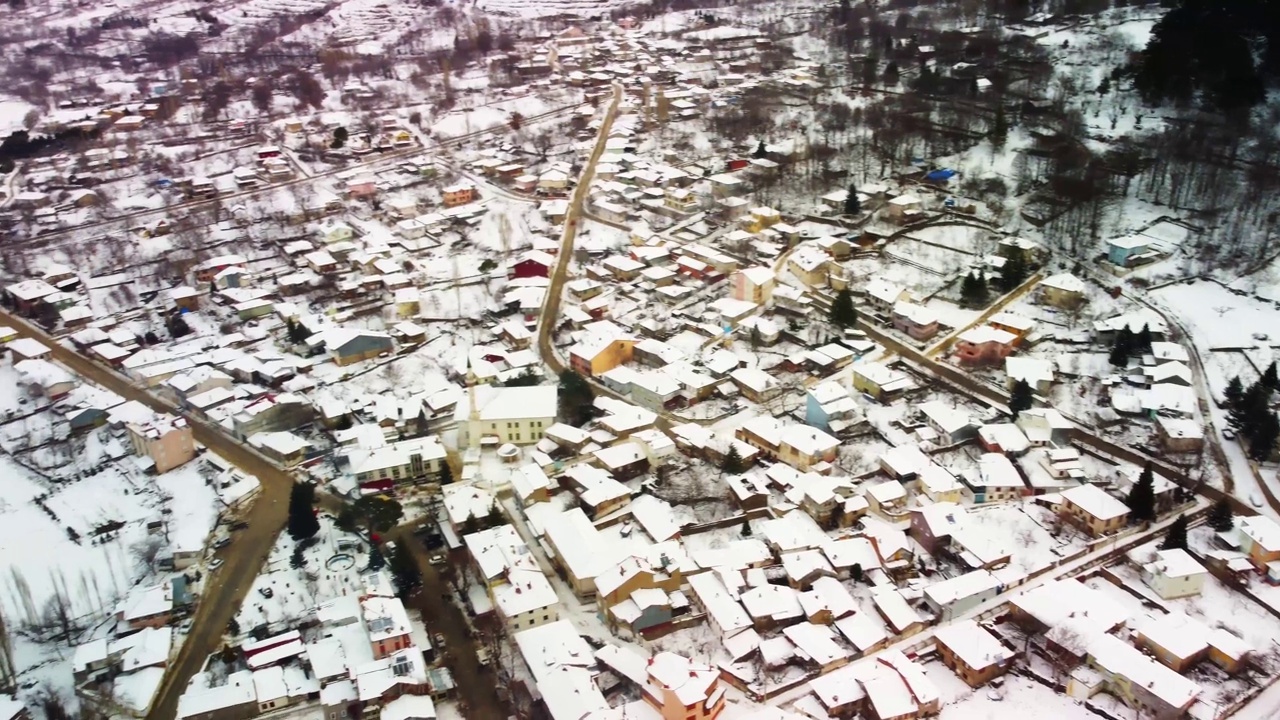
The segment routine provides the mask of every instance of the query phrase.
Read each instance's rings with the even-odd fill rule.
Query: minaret
[[[469,448],[477,450],[480,446],[480,434],[481,430],[480,415],[476,395],[476,383],[473,379],[468,387],[468,393],[470,406],[470,410],[468,418],[468,432]]]

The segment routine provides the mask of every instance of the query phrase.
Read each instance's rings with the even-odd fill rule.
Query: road
[[[596,142],[591,155],[580,175],[566,214],[557,265],[551,277],[539,321],[537,345],[542,361],[557,375],[565,369],[556,354],[551,341],[553,331],[559,316],[560,301],[572,257],[579,224],[583,217],[583,205],[599,159],[603,152],[623,95],[622,85],[615,82],[613,86],[614,95],[599,130]]]
[[[249,528],[232,535],[233,543],[218,553],[224,564],[208,576],[192,619],[192,627],[176,659],[169,665],[148,717],[157,720],[175,718],[178,700],[191,677],[200,671],[209,655],[221,649],[224,631],[244,599],[286,522],[288,497],[294,480],[291,476],[243,445],[195,418],[188,417],[195,439],[259,481],[261,493],[243,518]],[[36,339],[51,347],[53,358],[74,372],[128,400],[136,400],[158,411],[179,414],[173,406],[147,393],[122,376],[59,344],[42,331],[8,312],[0,311],[0,322],[15,329],[18,335]]]
[[[468,625],[460,609],[450,599],[448,583],[428,560],[430,553],[409,527],[403,526],[389,534],[390,538],[410,551],[418,565],[422,575],[422,589],[408,599],[409,604],[418,609],[429,632],[442,634],[446,637],[445,648],[436,647],[437,654],[448,654],[446,663],[457,686],[458,697],[466,705],[465,718],[503,718],[508,716],[498,699],[496,672],[480,665],[476,652],[478,641],[468,636]]]

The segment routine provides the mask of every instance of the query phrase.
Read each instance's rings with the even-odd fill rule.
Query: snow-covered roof
[[[1238,518],[1235,524],[1241,533],[1266,552],[1280,551],[1280,524],[1266,515],[1257,515],[1257,516]]]
[[[255,702],[256,697],[252,674],[249,670],[242,670],[228,675],[224,684],[216,687],[190,687],[180,696],[176,718],[185,718],[213,713],[219,710]]]
[[[924,620],[910,605],[905,598],[896,588],[889,586],[883,586],[872,589],[872,596],[875,606],[889,623],[895,633],[902,633],[916,623],[920,623]]]
[[[997,638],[975,621],[970,619],[951,623],[938,628],[935,635],[939,643],[947,648],[967,666],[978,671],[1000,664],[1013,657],[1014,653],[1003,645]]]
[[[505,575],[508,571],[516,569],[538,569],[538,564],[526,544],[512,525],[502,525],[463,536],[463,541],[486,582],[490,582]]]
[[[752,627],[752,621],[740,602],[732,595],[718,572],[712,571],[689,576],[687,580],[693,592],[698,598],[712,620],[726,638]]]
[[[514,618],[522,614],[556,605],[559,601],[555,590],[542,571],[535,566],[533,569],[525,568],[510,570],[507,575],[507,582],[494,587],[492,591],[495,603],[505,617]]]
[[[1002,345],[1008,345],[1014,342],[1017,338],[1014,334],[987,325],[970,328],[962,333],[957,338],[958,342],[970,343],[976,345],[980,345],[991,342]]]
[[[365,625],[368,630],[370,642],[375,642],[408,634],[411,630],[408,614],[399,598],[374,596],[365,598],[361,602]]]
[[[792,642],[802,654],[821,667],[849,656],[850,652],[836,642],[837,635],[829,626],[806,622],[786,627],[783,631],[784,636]]]
[[[1108,494],[1095,485],[1085,484],[1060,492],[1062,498],[1079,507],[1094,518],[1105,521],[1126,515],[1130,510],[1124,503]]]
[[[928,586],[924,590],[925,596],[931,603],[939,608],[946,608],[957,602],[994,590],[999,587],[1000,582],[989,570],[979,569],[938,582]]]
[[[1089,637],[1106,633],[1130,619],[1128,610],[1105,594],[1073,579],[1057,579],[1011,598],[1010,603],[1051,629],[1050,637],[1074,651],[1085,651]]]
[[[1016,468],[1006,455],[996,453],[984,453],[979,459],[979,479],[980,486],[988,488],[1007,487],[1021,488],[1026,486]]]
[[[569,620],[561,620],[515,633],[515,642],[531,673],[546,706],[554,720],[580,720],[592,713],[607,710],[608,704],[593,678],[596,659],[591,648],[580,635]]]
[[[1088,643],[1088,654],[1097,666],[1112,675],[1125,678],[1133,685],[1141,687],[1173,708],[1185,708],[1202,692],[1200,686],[1171,669],[1161,664],[1117,637],[1103,633],[1094,636]]]
[[[1045,278],[1040,281],[1040,285],[1068,292],[1072,292],[1083,293],[1086,288],[1084,281],[1074,275],[1067,273],[1059,273]]]

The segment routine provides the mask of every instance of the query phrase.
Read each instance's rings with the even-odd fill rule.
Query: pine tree
[[[1262,379],[1262,383],[1269,389],[1273,391],[1280,389],[1280,378],[1277,377],[1277,366],[1275,361],[1272,361],[1265,370]]]
[[[762,335],[758,326],[753,325],[749,336],[751,349],[756,352],[760,347],[762,343]]]
[[[1225,532],[1231,530],[1234,526],[1234,517],[1232,508],[1229,502],[1225,498],[1220,500],[1212,507],[1208,516],[1208,523],[1212,529],[1218,532]]]
[[[999,285],[1002,292],[1008,293],[1022,284],[1030,274],[1030,270],[1024,251],[1020,248],[1013,248],[1008,253],[1005,264],[1001,269]]]
[[[1008,131],[1008,127],[1002,102],[997,107],[992,129],[992,145],[998,148],[1003,147],[1007,139]]]
[[[307,483],[295,483],[292,488],[289,500],[287,530],[292,540],[299,541],[315,536],[320,528],[313,506],[314,502],[314,485]]]
[[[1231,407],[1229,414],[1229,421],[1232,426],[1242,433],[1251,434],[1253,428],[1262,423],[1267,412],[1270,399],[1270,391],[1260,381],[1251,385],[1244,393],[1238,402]]]
[[[753,155],[754,159],[762,159],[767,157],[767,152],[766,145],[764,140],[760,140],[756,149]]]
[[[1188,546],[1188,522],[1185,515],[1181,515],[1170,525],[1162,542],[1158,549],[1165,550],[1180,549],[1186,551]]]
[[[411,594],[422,585],[421,574],[419,567],[404,544],[400,543],[396,546],[388,560],[388,564],[391,570],[393,581],[396,587],[398,597],[404,598]]]
[[[863,579],[863,569],[860,563],[856,563],[851,567],[850,574],[851,579],[858,583]]]
[[[1276,448],[1277,440],[1280,436],[1280,420],[1274,412],[1265,411],[1260,419],[1250,429],[1248,451],[1250,458],[1258,462],[1268,461],[1272,456]]]
[[[984,274],[971,272],[962,279],[960,293],[962,306],[969,308],[977,308],[986,306],[989,299],[989,292]]]
[[[745,471],[745,463],[735,443],[731,442],[729,449],[723,460],[721,468],[724,473],[735,475],[740,474]]]
[[[583,377],[573,370],[566,369],[561,374],[559,380],[559,408],[561,418],[568,424],[579,427],[591,419],[594,413],[594,401],[595,393],[591,386]]]
[[[1152,333],[1148,324],[1145,324],[1138,334],[1135,343],[1135,350],[1140,353],[1150,353],[1152,350]]]
[[[1123,328],[1116,333],[1112,351],[1109,357],[1110,364],[1121,369],[1127,367],[1130,355],[1133,348],[1133,339],[1132,335],[1127,328]]]
[[[843,212],[846,215],[855,215],[861,212],[861,207],[855,184],[851,184],[848,189],[846,199],[844,203]]]
[[[442,461],[440,470],[438,476],[438,482],[441,486],[450,485],[453,481],[453,475],[451,467],[447,461]]]
[[[833,302],[830,312],[830,319],[832,323],[841,328],[853,327],[857,321],[857,312],[853,305],[852,295],[846,287],[838,292]]]
[[[495,500],[486,516],[485,521],[486,527],[491,528],[506,524],[506,517]]]
[[[1138,479],[1130,490],[1126,502],[1130,512],[1129,518],[1131,522],[1135,523],[1153,520],[1155,515],[1154,478],[1152,465],[1149,461],[1144,467]]]
[[[884,84],[891,87],[898,85],[900,78],[900,71],[897,62],[889,62],[886,66],[884,73]]]
[[[1033,405],[1034,399],[1033,391],[1028,382],[1024,379],[1019,379],[1012,389],[1008,406],[1012,416],[1016,419],[1022,411],[1030,409]]]
[[[1244,390],[1239,376],[1234,376],[1228,383],[1224,391],[1223,405],[1229,410],[1237,406],[1243,396]]]

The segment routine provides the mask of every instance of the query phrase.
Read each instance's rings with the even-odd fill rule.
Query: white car
[[[214,558],[209,564],[209,568],[211,571],[219,568],[224,562],[222,558]]]

